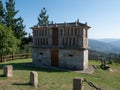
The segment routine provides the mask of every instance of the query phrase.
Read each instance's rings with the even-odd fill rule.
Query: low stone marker
[[[4,65],[3,68],[3,75],[6,77],[13,77],[13,66],[11,65]]]
[[[84,90],[84,88],[82,84],[83,84],[83,79],[82,79],[78,77],[77,77],[73,79],[73,90]]]
[[[37,87],[38,83],[38,73],[34,71],[30,72],[30,84],[36,87]]]

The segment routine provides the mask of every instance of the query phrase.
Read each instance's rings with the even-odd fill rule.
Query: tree
[[[22,37],[23,39],[27,33],[24,31],[25,26],[23,25],[23,21],[22,17],[20,17],[16,18],[17,13],[20,11],[16,10],[15,9],[15,1],[13,0],[8,0],[6,3],[6,14],[5,18],[7,27],[11,27],[12,31],[13,29],[14,35],[18,40],[19,41],[21,42],[18,44],[18,48],[19,46],[20,48],[21,49],[20,45],[21,46],[20,44],[24,41],[22,41]]]
[[[6,23],[9,28],[10,26],[13,31],[16,38],[20,40],[26,35],[26,32],[24,30],[25,26],[23,25],[23,21],[22,17],[16,18],[15,17],[19,11],[17,10],[15,10],[15,1],[13,0],[8,0],[6,3]]]
[[[49,19],[48,21],[49,16],[45,14],[48,12],[47,11],[44,7],[41,11],[41,13],[39,15],[38,20],[38,24],[37,25],[39,26],[49,24]]]
[[[33,39],[32,41],[33,37],[29,34],[29,36],[27,37],[22,38],[23,43],[22,41],[21,45],[21,49],[25,49],[25,47],[24,46],[29,44],[32,43]]]
[[[2,1],[0,0],[0,23],[4,23],[5,21],[4,22],[5,15],[5,11],[3,7]]]
[[[6,55],[15,53],[18,49],[17,44],[18,46],[19,41],[14,37],[14,34],[12,30],[6,26],[2,24],[0,24],[0,55]]]

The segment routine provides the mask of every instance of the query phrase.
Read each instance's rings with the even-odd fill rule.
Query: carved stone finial
[[[57,27],[57,23],[55,23],[55,27]]]
[[[87,25],[87,22],[84,23]]]
[[[79,23],[79,19],[77,19],[77,23]]]
[[[78,22],[76,20],[75,23],[76,27],[78,24]]]
[[[65,26],[67,26],[67,24],[68,23],[64,22]]]

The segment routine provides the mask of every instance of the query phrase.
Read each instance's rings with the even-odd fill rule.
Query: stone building
[[[45,66],[50,67],[52,66],[65,68],[72,69],[78,70],[76,69],[82,70],[87,68],[88,66],[88,29],[90,28],[87,24],[87,23],[84,24],[79,22],[79,19],[78,21],[69,23],[62,23],[50,24],[37,27],[31,27],[31,28],[33,31],[33,54],[33,61],[32,61],[34,65],[39,66]]]

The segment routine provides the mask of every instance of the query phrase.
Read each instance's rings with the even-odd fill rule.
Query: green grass
[[[73,86],[72,85],[74,76],[75,77],[86,78],[88,80],[92,82],[97,86],[101,88],[103,90],[120,90],[120,64],[113,64],[109,66],[113,69],[113,72],[111,72],[108,70],[101,70],[100,68],[95,70],[95,72],[91,75],[83,74],[71,71],[64,71],[48,69],[39,68],[29,67],[24,66],[23,64],[28,62],[32,62],[32,60],[30,59],[20,59],[22,60],[17,60],[11,61],[0,63],[0,90],[72,90]],[[29,85],[29,75],[31,71],[37,71],[39,76],[39,84],[37,88],[34,87]],[[2,68],[4,64],[5,66],[6,64],[10,64],[13,65],[14,71],[14,76],[11,78],[7,78],[2,76],[3,72]],[[94,89],[90,87],[85,83],[84,84],[85,90],[94,90]],[[90,64],[95,65],[100,65],[100,62],[90,61]]]

